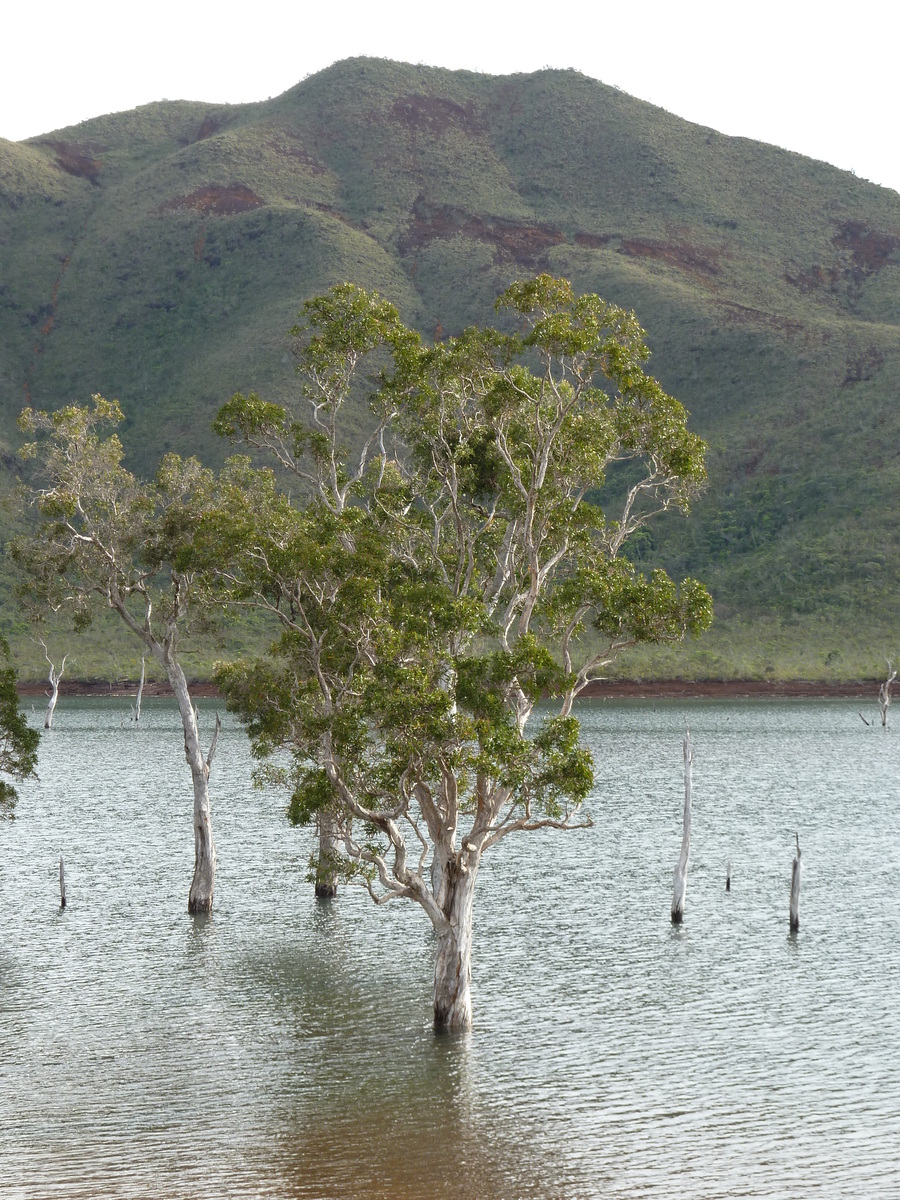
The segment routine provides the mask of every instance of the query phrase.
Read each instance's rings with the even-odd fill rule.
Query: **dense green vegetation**
[[[380,290],[429,339],[493,318],[492,300],[509,283],[547,269],[636,312],[650,333],[651,371],[692,413],[692,427],[710,443],[710,486],[687,523],[666,520],[635,551],[647,563],[706,580],[715,596],[718,621],[701,643],[686,651],[633,652],[619,670],[722,676],[877,676],[897,643],[900,570],[893,506],[897,488],[900,414],[894,400],[900,353],[900,195],[801,156],[697,127],[574,72],[550,71],[501,78],[362,59],[338,63],[269,102],[238,107],[161,102],[18,144],[0,142],[0,441],[6,488],[15,471],[16,416],[25,402],[48,410],[99,392],[119,399],[127,418],[122,435],[130,467],[148,475],[167,449],[219,461],[227,451],[209,431],[214,414],[229,394],[252,388],[279,402],[296,387],[286,334],[303,300],[342,279]],[[5,582],[0,585],[0,628],[9,634],[25,674],[41,675],[42,652],[31,654]],[[127,655],[105,640],[79,647],[82,673],[128,675]]]
[[[9,816],[14,808],[17,797],[16,789],[9,781],[8,776],[18,781],[35,774],[40,733],[29,727],[25,715],[21,712],[16,687],[16,674],[9,662],[9,648],[4,638],[0,637],[0,817]]]

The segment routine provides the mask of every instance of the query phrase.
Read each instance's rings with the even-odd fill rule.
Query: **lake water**
[[[99,1197],[280,1197],[312,1200],[639,1197],[899,1197],[900,1178],[900,730],[865,727],[856,702],[584,702],[578,711],[598,765],[590,831],[513,836],[486,857],[478,885],[473,992],[476,1028],[468,1037],[435,1037],[429,1024],[433,939],[423,915],[411,904],[376,909],[362,892],[345,887],[335,903],[315,903],[305,876],[311,836],[285,822],[283,796],[250,787],[247,739],[227,718],[211,778],[219,866],[214,915],[192,919],[185,912],[193,858],[190,784],[175,705],[148,701],[140,728],[128,724],[128,702],[64,700],[41,747],[40,782],[21,786],[16,820],[0,823],[0,1195],[6,1200]],[[685,717],[694,743],[694,834],[684,926],[669,921],[672,873],[681,846],[682,740]],[[799,935],[787,931],[794,832],[799,831],[804,865]],[[58,909],[58,854],[65,856],[68,906]],[[200,702],[207,738],[213,723],[213,702]]]

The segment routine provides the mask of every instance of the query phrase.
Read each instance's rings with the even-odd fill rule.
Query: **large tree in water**
[[[153,484],[144,483],[122,466],[122,446],[115,434],[103,434],[123,419],[118,403],[95,395],[90,406],[69,406],[51,414],[26,409],[19,420],[22,428],[37,438],[21,451],[26,458],[36,458],[41,479],[32,496],[42,518],[37,534],[12,543],[13,558],[22,570],[22,594],[40,610],[68,610],[77,627],[87,625],[98,602],[112,610],[128,630],[161,665],[175,694],[183,726],[185,754],[193,781],[195,862],[188,903],[189,913],[209,912],[213,904],[216,858],[211,819],[209,776],[219,728],[218,716],[209,751],[204,758],[194,706],[179,655],[179,643],[197,606],[197,583],[193,572],[182,561],[189,545],[196,516],[195,508],[210,485],[210,476],[194,461],[167,455]]]
[[[497,301],[506,329],[473,329],[425,349],[384,301],[345,284],[306,306],[295,335],[302,388],[293,413],[252,396],[234,396],[219,415],[218,431],[275,453],[276,472],[254,470],[247,459],[231,460],[222,476],[219,510],[195,545],[207,544],[207,568],[223,567],[236,602],[265,606],[282,620],[284,635],[266,659],[226,666],[220,676],[229,702],[248,723],[257,752],[291,788],[290,813],[299,822],[327,815],[344,851],[330,856],[328,869],[362,881],[378,904],[400,898],[417,902],[437,932],[433,1015],[437,1027],[462,1031],[471,1025],[470,971],[475,890],[482,856],[504,838],[542,828],[573,829],[590,823],[580,810],[594,783],[591,756],[580,744],[574,700],[628,645],[678,639],[709,624],[712,604],[703,586],[689,579],[678,586],[661,570],[644,575],[622,554],[630,538],[659,512],[686,507],[704,481],[703,443],[687,429],[685,409],[643,370],[649,352],[635,316],[592,295],[575,296],[567,282],[543,276],[509,288]],[[375,368],[367,437],[358,433],[358,405],[348,404],[367,362]]]

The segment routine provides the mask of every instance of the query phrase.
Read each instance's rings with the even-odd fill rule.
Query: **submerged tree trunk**
[[[888,713],[892,698],[892,686],[898,672],[892,668],[892,661],[888,659],[888,676],[884,682],[880,687],[878,701],[882,727],[886,729]]]
[[[691,822],[692,753],[689,730],[686,730],[683,747],[684,761],[684,779],[685,793],[683,823],[683,839],[679,860],[674,872],[674,883],[671,916],[672,923],[679,924],[683,921],[690,844]]]
[[[135,723],[139,723],[141,715],[141,710],[142,696],[145,679],[145,656],[142,654],[142,667],[140,680],[137,693],[136,700],[133,710],[133,718]]]
[[[188,912],[192,914],[211,912],[215,884],[216,854],[211,821],[211,810],[208,781],[221,723],[217,713],[215,732],[205,761],[201,749],[196,716],[183,671],[178,662],[169,657],[165,663],[169,679],[177,700],[183,725],[186,759],[191,771],[194,796],[193,818],[195,841],[195,867],[189,894]]]
[[[330,899],[337,895],[337,883],[336,860],[339,855],[339,829],[333,813],[323,810],[318,813],[317,821],[319,840],[319,851],[316,863],[315,886],[315,896],[320,899]]]
[[[52,691],[48,693],[49,697],[48,705],[46,710],[44,724],[44,729],[49,731],[52,727],[52,721],[58,699],[59,688],[58,690],[59,677],[51,670],[50,679]]]
[[[49,700],[45,716],[44,729],[48,730],[52,729],[52,722],[59,695],[59,684],[66,666],[67,655],[64,656],[60,669],[57,671],[47,652],[46,646],[44,646],[45,656],[50,667],[49,678],[51,690],[48,694]]]
[[[471,855],[468,865],[461,868],[456,857],[448,863],[445,875],[444,903],[443,909],[449,923],[446,929],[438,933],[434,980],[434,1028],[440,1031],[461,1032],[468,1031],[472,1025],[471,984],[471,959],[473,924],[473,904],[478,862]]]
[[[790,902],[789,925],[791,931],[799,931],[799,909],[801,866],[801,853],[799,845],[799,835],[795,834],[797,850],[796,856],[793,861]]]

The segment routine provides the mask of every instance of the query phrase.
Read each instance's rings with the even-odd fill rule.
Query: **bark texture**
[[[316,867],[315,896],[320,899],[331,899],[337,895],[337,883],[336,860],[340,854],[339,843],[339,829],[333,814],[322,810],[318,815],[319,854]]]
[[[137,724],[140,720],[141,714],[142,695],[145,681],[145,656],[142,655],[141,666],[141,675],[135,703],[133,707],[133,719]]]
[[[455,862],[449,865],[444,893],[444,910],[448,926],[438,932],[434,980],[434,1024],[436,1030],[452,1032],[466,1032],[472,1027],[471,981],[471,960],[473,925],[473,906],[477,865],[472,863],[462,872]]]
[[[216,853],[212,829],[209,787],[209,776],[220,727],[218,714],[216,720],[216,729],[208,755],[205,760],[201,748],[196,716],[182,668],[173,658],[167,657],[166,668],[179,708],[184,732],[185,756],[191,772],[194,796],[193,818],[195,842],[195,867],[189,894],[188,909],[190,914],[208,913],[212,908],[215,882]]]
[[[791,931],[799,931],[799,908],[801,873],[801,853],[799,845],[799,836],[795,835],[797,848],[797,852],[792,865],[792,876],[789,919],[789,924]]]
[[[684,763],[684,779],[685,793],[683,823],[683,838],[679,860],[674,872],[674,881],[671,920],[675,925],[683,922],[690,844],[691,827],[692,785],[692,750],[689,729],[685,734],[683,747]]]

